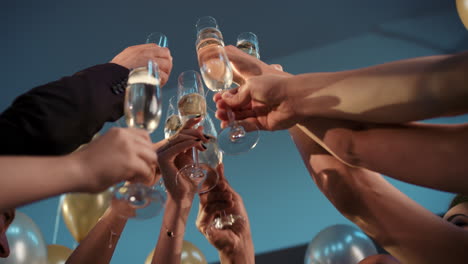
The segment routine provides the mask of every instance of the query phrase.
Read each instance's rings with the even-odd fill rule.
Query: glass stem
[[[238,127],[238,122],[236,122],[235,117],[235,115],[231,108],[228,107],[227,110],[227,114],[228,118],[229,126],[234,128]]]
[[[196,167],[199,167],[199,157],[198,153],[199,154],[197,149],[196,148],[192,148],[192,154],[194,163]]]

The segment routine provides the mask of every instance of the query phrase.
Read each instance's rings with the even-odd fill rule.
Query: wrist
[[[304,116],[302,112],[301,106],[298,105],[304,105],[303,100],[304,100],[303,95],[294,83],[295,79],[293,75],[283,75],[281,79],[278,82],[276,88],[282,98],[284,98],[284,104],[286,107],[288,114],[289,112],[290,119],[295,120],[297,123],[304,119]]]
[[[174,199],[170,193],[167,193],[167,198],[165,206],[166,208],[165,210],[169,209],[170,210],[176,212],[180,212],[188,210],[186,209],[190,210],[192,206],[194,197],[194,194],[188,194],[183,196],[185,197]]]
[[[89,183],[88,174],[89,174],[86,170],[86,166],[83,166],[83,162],[77,153],[73,153],[65,156],[63,156],[63,161],[62,159],[61,164],[70,169],[67,177],[71,184],[71,188],[70,192],[79,192],[88,191],[89,187]]]
[[[171,207],[181,209],[187,208],[191,208],[192,206],[195,193],[187,193],[179,195],[175,197],[169,192],[167,192],[167,195],[166,208]]]
[[[225,247],[225,249],[218,252],[220,257],[221,263],[254,263],[255,254],[254,249],[253,241],[250,233],[245,233],[241,235],[241,240],[238,244],[236,242],[234,247]]]
[[[220,251],[219,253],[220,263],[223,264],[254,264],[255,262],[255,255],[253,245],[251,242],[249,247],[246,242],[245,245],[237,248],[235,250],[228,252],[224,252]]]

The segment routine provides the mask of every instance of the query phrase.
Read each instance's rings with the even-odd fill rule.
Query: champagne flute
[[[254,33],[250,32],[243,32],[238,35],[237,40],[236,47],[248,54],[257,58],[258,59],[260,59],[260,54],[259,50],[258,39],[256,35]]]
[[[209,89],[215,92],[225,91],[229,89],[233,82],[233,71],[230,63],[224,48],[224,43],[221,31],[219,29],[216,20],[212,17],[201,17],[196,24],[197,34],[196,46],[200,70],[202,74],[204,82]],[[233,155],[248,151],[254,147],[258,141],[258,129],[253,128],[248,131],[236,120],[234,114],[231,109],[228,109],[229,126],[222,130],[218,138],[218,143],[220,148],[224,153]]]
[[[167,36],[160,32],[153,32],[148,35],[146,40],[146,44],[151,43],[157,44],[158,46],[163,47],[168,47],[168,40]]]
[[[177,105],[176,103],[177,97],[174,96],[169,99],[169,102],[167,110],[165,122],[164,133],[165,139],[167,139],[176,134],[182,126],[182,122],[178,112]]]
[[[199,163],[202,167],[207,168],[206,172],[206,179],[202,183],[202,185],[199,191],[200,194],[207,192],[214,188],[217,184],[219,180],[219,176],[216,169],[218,165],[222,162],[222,153],[219,149],[217,142],[217,132],[214,124],[208,110],[202,124],[203,128],[203,132],[205,136],[209,137],[209,141],[203,144],[206,146],[206,150],[198,154]]]
[[[124,110],[125,118],[127,126],[130,127],[145,129],[148,133],[152,133],[158,126],[161,116],[161,103],[159,70],[156,62],[149,61],[147,66],[133,69],[129,74],[125,97]],[[153,217],[161,211],[165,203],[166,195],[160,184],[151,187],[140,183],[126,183],[125,182],[117,185],[114,189],[113,193],[116,199],[126,201],[136,212],[135,218],[145,219]]]
[[[178,80],[178,89],[177,93],[179,114],[182,122],[183,123],[192,118],[205,118],[207,109],[203,86],[199,73],[191,70],[192,71],[187,71],[180,74]],[[214,187],[216,185],[210,186],[204,183],[208,176],[212,175],[217,172],[205,164],[200,163],[198,158],[199,154],[197,149],[193,147],[193,164],[189,164],[179,170],[176,179],[176,183],[180,181],[180,177],[188,178],[197,184],[199,192],[205,192]],[[206,183],[212,182],[211,180]]]

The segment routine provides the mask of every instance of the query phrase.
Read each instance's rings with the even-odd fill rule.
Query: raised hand
[[[82,184],[81,191],[92,192],[100,192],[117,183],[124,181],[141,182],[147,184],[151,184],[154,180],[154,168],[156,164],[156,154],[153,150],[150,138],[147,132],[143,130],[134,128],[112,128],[105,134],[97,138],[81,149],[71,154],[70,158],[75,160],[79,170],[81,171],[79,180]]]
[[[250,226],[247,214],[242,199],[239,194],[235,192],[229,184],[224,176],[224,169],[221,163],[217,169],[220,179],[216,187],[209,192],[200,195],[200,202],[198,216],[196,221],[196,225],[198,229],[207,239],[211,244],[219,250],[221,258],[227,259],[231,261],[235,259],[240,263],[253,263],[254,251],[251,237]],[[235,215],[239,215],[243,218],[238,220],[233,225],[228,228],[222,229],[217,229],[212,226],[213,219],[225,213]]]
[[[209,138],[205,137],[202,132],[203,126],[196,129],[191,128],[200,121],[200,118],[196,118],[188,120],[177,134],[170,138],[162,141],[164,144],[156,147],[158,159],[158,171],[162,176],[164,180],[164,184],[167,189],[170,196],[177,202],[179,202],[187,198],[191,200],[197,191],[197,187],[196,183],[184,177],[178,177],[178,181],[176,184],[176,175],[180,169],[189,164],[193,163],[192,154],[192,148],[195,147],[201,151],[205,150],[203,143],[209,142]]]
[[[160,47],[154,43],[150,43],[146,44],[132,46],[128,47],[121,52],[112,59],[111,63],[118,64],[129,69],[132,69],[145,66],[147,65],[149,60],[155,61],[158,65],[160,73],[161,83],[161,87],[166,83],[168,79],[173,66],[172,61],[172,57],[168,48]]]

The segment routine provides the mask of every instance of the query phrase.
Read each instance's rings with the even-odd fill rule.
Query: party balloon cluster
[[[11,251],[9,258],[0,258],[0,264],[64,264],[73,251],[71,248],[56,244],[47,245],[40,230],[31,218],[22,212],[17,211],[15,218],[6,233]],[[72,193],[64,195],[63,199],[61,202],[62,215],[68,229],[77,242],[82,241],[104,213],[110,205],[112,194],[108,190],[101,193],[95,194]],[[181,259],[181,264],[207,264],[205,256],[195,245],[188,241],[183,241],[183,245]],[[146,259],[145,264],[151,263],[152,257],[154,252],[152,251]]]

